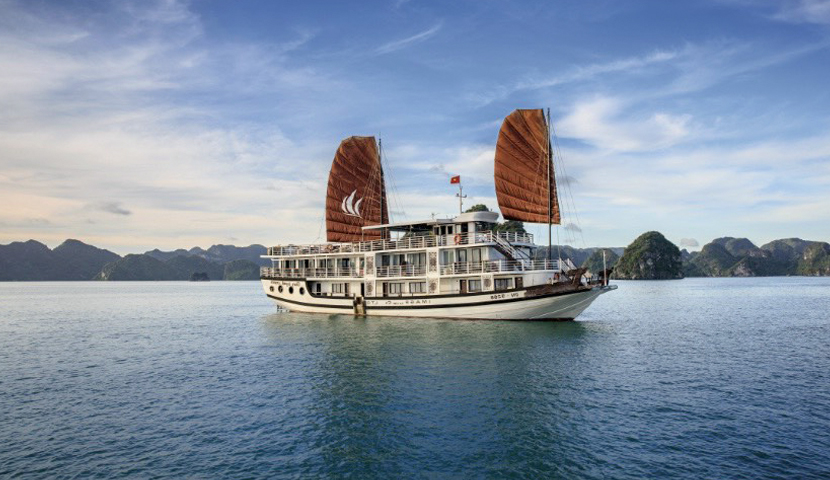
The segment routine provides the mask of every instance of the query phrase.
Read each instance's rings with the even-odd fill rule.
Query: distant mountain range
[[[681,251],[657,232],[646,232],[626,248],[619,259],[607,252],[606,265],[615,267],[614,278],[645,279],[696,277],[745,277],[768,276],[830,276],[830,246],[827,242],[811,241],[794,238],[775,240],[759,247],[746,238],[724,237],[716,239],[707,244],[698,252]],[[593,273],[602,270],[600,261],[595,253],[590,259],[581,264]]]
[[[269,263],[258,257],[266,252],[266,247],[259,245],[240,247],[229,245],[214,245],[206,250],[196,247],[189,250],[181,249],[166,253],[157,249],[141,254],[132,254],[122,257],[112,252],[89,245],[77,240],[69,239],[54,249],[34,240],[0,245],[0,281],[135,280],[188,280],[195,274],[206,274],[210,280],[259,280],[259,266]]]
[[[0,281],[95,280],[185,280],[205,275],[212,280],[255,280],[259,278],[259,267],[269,265],[268,261],[259,257],[267,252],[263,245],[240,247],[229,245],[215,245],[205,250],[199,247],[169,251],[153,250],[140,254],[132,254],[122,257],[112,252],[70,238],[54,249],[34,240],[0,245]],[[682,271],[678,272],[676,262],[660,266],[663,259],[674,256],[674,245],[657,232],[647,232],[626,248],[576,248],[569,246],[553,247],[553,258],[569,259],[577,266],[585,266],[591,272],[599,272],[603,266],[602,251],[606,252],[605,263],[609,268],[619,263],[615,276],[621,278],[739,277],[803,275],[812,276],[830,276],[830,243],[793,238],[776,240],[759,247],[746,238],[723,237],[706,244],[700,252],[679,251]],[[537,249],[537,258],[547,258],[547,246]]]
[[[700,252],[688,254],[684,260],[684,274],[688,276],[725,277],[778,276],[790,275],[823,276],[830,276],[830,245],[826,242],[808,241],[797,238],[779,239],[758,247],[746,238],[723,237],[714,240],[704,246]]]
[[[212,262],[220,263],[224,263],[235,260],[247,260],[262,266],[267,266],[271,263],[267,260],[259,257],[266,253],[266,248],[261,245],[252,245],[245,247],[238,247],[231,245],[219,245],[212,246],[206,250],[199,247],[194,247],[189,250],[181,249],[166,252],[156,249],[143,253],[163,262],[178,256],[196,256]]]

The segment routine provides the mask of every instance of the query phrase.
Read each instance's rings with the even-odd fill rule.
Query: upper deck
[[[406,237],[395,240],[390,239],[359,242],[274,246],[267,249],[266,257],[278,258],[283,257],[294,257],[328,255],[341,255],[345,253],[353,253],[423,249],[433,247],[469,246],[507,243],[518,246],[534,246],[532,234],[515,232],[505,232],[483,231],[481,232],[448,234],[444,235],[422,235]]]

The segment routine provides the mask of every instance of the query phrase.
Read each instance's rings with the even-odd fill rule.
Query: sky
[[[411,0],[340,2],[169,0],[84,1],[0,0],[0,244],[34,238],[53,247],[70,237],[121,253],[215,245],[310,243],[325,241],[324,208],[327,173],[340,140],[356,134],[381,137],[393,222],[448,216],[459,211],[450,175],[461,175],[467,206],[481,202],[496,210],[492,160],[500,123],[515,108],[549,108],[561,156],[556,159],[564,224],[555,231],[559,242],[577,246],[626,246],[644,231],[657,230],[679,246],[693,250],[720,236],[747,237],[758,245],[787,236],[830,242],[830,0],[570,1],[461,0],[450,2]],[[528,225],[539,243],[546,243],[546,226]]]

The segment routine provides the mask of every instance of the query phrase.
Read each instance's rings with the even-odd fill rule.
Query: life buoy
[[[461,243],[461,236],[460,234],[456,234],[454,238],[454,243],[457,245]]]

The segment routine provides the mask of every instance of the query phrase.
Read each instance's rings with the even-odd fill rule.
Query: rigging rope
[[[570,222],[576,226],[583,246],[585,246],[585,242],[583,233],[580,227],[579,228],[580,223],[578,211],[574,200],[570,183],[570,179],[567,173],[563,156],[560,149],[558,139],[553,125],[551,122],[551,131],[553,135],[554,150],[559,160],[560,169],[562,174],[563,182],[567,194],[566,199],[569,203],[568,208],[571,209],[575,218],[575,223],[572,218]],[[572,242],[576,241],[575,235],[573,235]],[[570,217],[570,210],[567,215]]]
[[[391,196],[387,193],[388,200],[389,205],[393,203],[397,210],[405,220],[408,217],[401,203],[397,185],[391,164],[384,152],[386,151],[380,143],[380,150],[382,166],[385,166],[385,170],[386,174],[384,178],[388,177],[390,185]],[[392,208],[389,211],[389,223],[394,223],[392,220]]]

